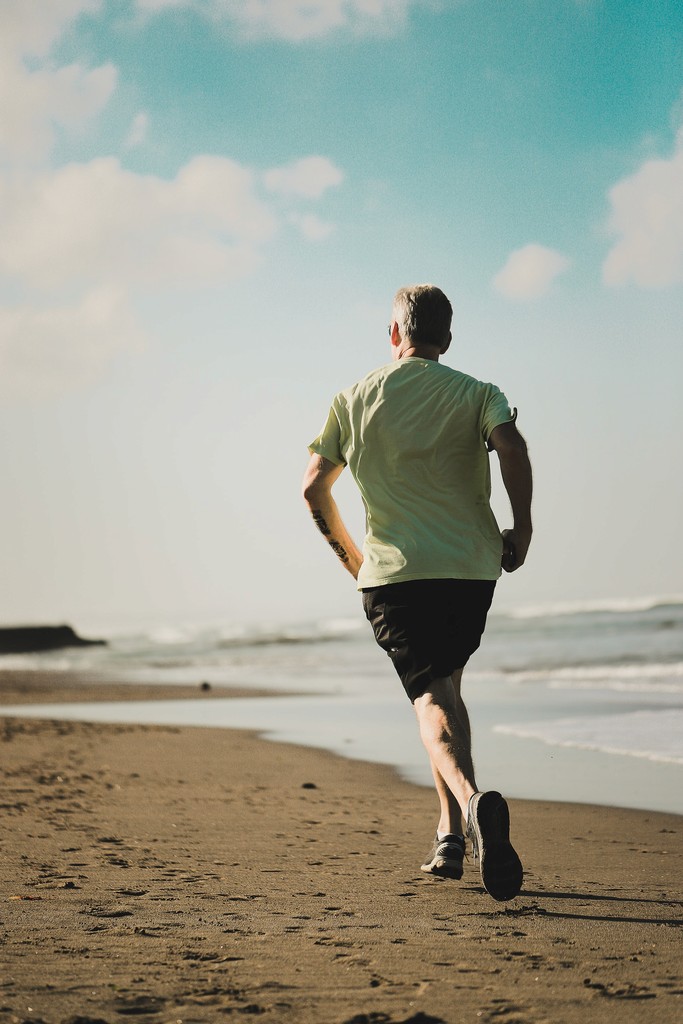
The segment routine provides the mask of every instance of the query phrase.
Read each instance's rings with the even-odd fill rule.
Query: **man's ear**
[[[453,333],[449,332],[448,339],[441,347],[440,351],[442,355],[449,349],[452,339],[452,334]]]
[[[392,347],[396,348],[400,345],[402,341],[397,322],[394,320],[392,323],[392,327],[390,339]]]

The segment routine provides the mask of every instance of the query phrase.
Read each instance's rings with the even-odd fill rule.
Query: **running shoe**
[[[521,862],[509,839],[509,814],[508,805],[500,793],[493,791],[475,793],[470,799],[467,818],[467,835],[472,840],[474,861],[478,860],[482,881],[487,892],[497,901],[506,901],[514,898],[520,892],[523,876],[523,870]]]
[[[465,850],[465,839],[462,835],[448,834],[443,839],[435,838],[433,847],[426,861],[420,866],[423,872],[447,878],[460,879],[463,873],[463,862]]]

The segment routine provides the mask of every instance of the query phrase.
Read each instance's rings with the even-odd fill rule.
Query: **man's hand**
[[[503,546],[503,553],[501,564],[503,570],[509,573],[513,572],[524,564],[531,539],[531,529],[524,530],[518,529],[507,529],[502,532]]]

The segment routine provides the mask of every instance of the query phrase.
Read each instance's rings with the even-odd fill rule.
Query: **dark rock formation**
[[[68,624],[58,626],[34,626],[0,627],[0,654],[21,653],[31,653],[58,649],[70,647],[100,645],[106,644],[105,640],[92,640],[81,638]]]

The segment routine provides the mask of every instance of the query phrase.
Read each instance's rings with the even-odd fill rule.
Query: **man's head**
[[[408,346],[415,349],[430,348],[438,349],[439,354],[445,352],[450,344],[451,334],[452,306],[445,294],[436,286],[429,284],[403,286],[395,295],[392,310],[393,321],[397,326],[400,339],[404,347]],[[392,345],[395,340],[392,334]]]

